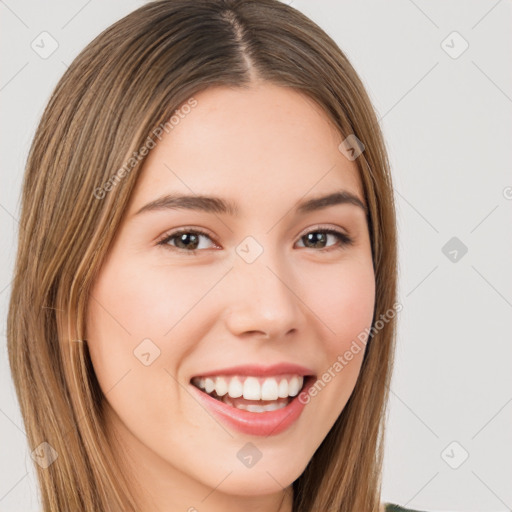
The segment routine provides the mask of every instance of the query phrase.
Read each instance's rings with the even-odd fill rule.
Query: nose
[[[302,304],[294,285],[293,271],[277,258],[271,257],[269,251],[265,251],[256,261],[249,263],[240,258],[235,258],[234,268],[231,270],[226,298],[227,302],[225,318],[227,327],[234,336],[265,336],[270,339],[281,339],[301,329],[303,319]]]

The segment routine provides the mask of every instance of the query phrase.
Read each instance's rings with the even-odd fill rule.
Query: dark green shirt
[[[386,503],[385,506],[385,512],[421,512],[416,510],[403,508],[399,506],[394,504]]]

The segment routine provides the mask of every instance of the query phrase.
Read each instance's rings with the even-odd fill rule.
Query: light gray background
[[[380,117],[391,159],[397,205],[400,240],[400,312],[396,369],[392,384],[382,499],[417,509],[432,511],[503,511],[512,509],[512,379],[511,370],[512,256],[511,231],[512,196],[511,153],[512,132],[511,1],[398,0],[376,1],[295,0],[291,3],[318,23],[339,43],[364,81]],[[0,234],[1,240],[0,289],[0,512],[39,511],[35,475],[9,371],[6,351],[5,322],[13,269],[21,181],[27,152],[39,118],[55,84],[79,51],[108,25],[145,3],[141,0],[0,1],[1,74],[0,78],[1,136]],[[48,31],[60,46],[45,60],[31,48],[31,43],[39,44],[42,31]],[[446,257],[441,248],[454,236],[468,248],[466,255],[448,248]],[[465,40],[470,46],[460,56]],[[470,456],[456,469],[463,459],[465,452]]]

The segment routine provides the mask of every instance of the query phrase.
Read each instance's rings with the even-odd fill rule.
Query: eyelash
[[[163,236],[165,237],[156,244],[166,249],[190,254],[192,256],[205,249],[198,249],[188,250],[175,247],[168,244],[169,241],[183,234],[188,234],[203,235],[216,243],[209,234],[199,229],[192,229],[184,228]],[[324,228],[320,226],[315,229],[307,232],[298,239],[300,240],[310,233],[322,233],[334,235],[338,240],[338,245],[331,246],[315,250],[318,252],[326,252],[335,249],[341,249],[353,244],[353,239],[349,236],[342,232],[331,228]]]

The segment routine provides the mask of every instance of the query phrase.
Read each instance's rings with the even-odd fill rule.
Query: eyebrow
[[[148,203],[139,209],[134,215],[138,215],[144,212],[159,211],[169,209],[186,209],[218,214],[226,214],[231,216],[235,216],[239,215],[239,209],[236,203],[219,197],[200,195],[193,195],[167,194]],[[347,204],[362,208],[366,215],[368,212],[367,207],[359,197],[348,191],[342,190],[336,192],[302,201],[295,205],[294,210],[297,214],[302,214],[323,209],[334,205]]]

